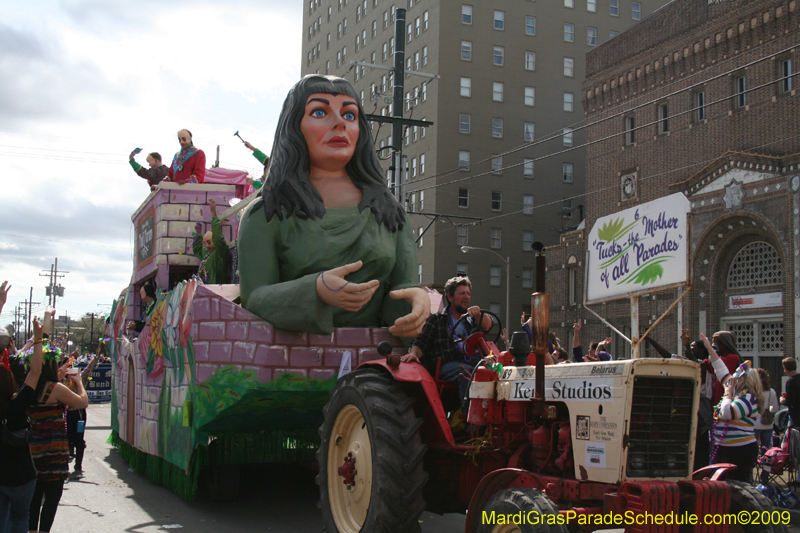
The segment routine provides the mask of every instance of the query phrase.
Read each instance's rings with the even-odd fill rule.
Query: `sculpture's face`
[[[356,101],[351,96],[316,93],[309,96],[300,126],[308,147],[312,176],[315,169],[330,171],[343,170],[346,164],[352,159],[358,139],[359,133],[358,115],[359,111]]]

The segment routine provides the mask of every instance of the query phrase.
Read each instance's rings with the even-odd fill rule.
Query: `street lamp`
[[[500,254],[490,249],[468,246],[461,246],[461,252],[466,253],[472,250],[481,250],[489,252],[499,257],[506,267],[506,307],[505,312],[506,326],[509,327],[509,316],[510,294],[510,256],[504,259]]]

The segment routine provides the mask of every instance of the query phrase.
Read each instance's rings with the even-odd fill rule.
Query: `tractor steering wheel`
[[[476,335],[486,335],[494,328],[494,324],[488,331],[483,331],[481,326],[484,315],[488,315],[493,318],[493,322],[498,325],[498,331],[496,337],[490,342],[497,343],[501,336],[502,332],[502,325],[498,315],[488,310],[480,309],[481,313],[477,321],[469,332],[467,336],[458,335],[454,335],[454,342],[462,342],[471,340]],[[469,315],[466,314],[457,320],[452,329],[453,332],[457,331],[461,323],[467,319]]]

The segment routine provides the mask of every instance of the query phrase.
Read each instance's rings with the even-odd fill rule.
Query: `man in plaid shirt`
[[[457,337],[466,337],[475,329],[478,318],[481,314],[478,306],[470,306],[471,290],[471,283],[468,277],[459,276],[449,279],[445,285],[445,293],[448,303],[447,307],[439,313],[430,315],[421,332],[410,348],[408,353],[400,359],[404,362],[421,362],[425,359],[433,363],[426,367],[435,368],[435,358],[442,357],[442,364],[438,377],[457,385],[462,406],[462,413],[467,413],[469,381],[473,369],[481,359],[479,352],[467,354],[463,353],[464,343],[455,341]],[[482,331],[490,331],[493,322],[491,316],[484,314],[481,325]],[[457,321],[464,315],[468,315],[467,319],[460,324],[458,328],[454,328]]]

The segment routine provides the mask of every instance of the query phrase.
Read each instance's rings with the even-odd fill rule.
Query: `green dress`
[[[384,226],[379,226],[372,212],[367,207],[360,213],[357,207],[328,209],[324,217],[318,220],[303,220],[293,215],[280,220],[274,215],[268,224],[262,208],[252,213],[249,207],[243,216],[238,233],[238,252],[242,306],[280,329],[300,331],[318,334],[331,334],[333,327],[378,327],[393,324],[396,319],[409,313],[412,309],[407,301],[391,299],[389,291],[416,286],[417,259],[413,235],[408,224],[401,230],[392,233]],[[357,312],[349,312],[322,302],[316,291],[316,280],[320,272],[358,261],[364,261],[361,269],[346,276],[349,281],[360,284],[377,278],[381,283],[369,302]]]
[[[213,217],[211,221],[212,229],[212,241],[214,245],[214,249],[210,254],[203,244],[203,234],[196,235],[193,244],[193,252],[196,257],[201,260],[201,264],[198,270],[198,276],[202,279],[205,284],[224,284],[229,283],[228,271],[228,267],[231,257],[230,251],[223,235],[220,221],[218,217]]]

